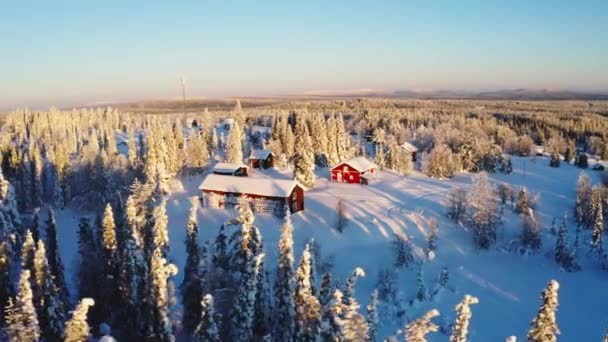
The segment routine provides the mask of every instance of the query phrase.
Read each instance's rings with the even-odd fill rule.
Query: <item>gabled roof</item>
[[[417,147],[408,142],[404,142],[404,143],[400,145],[400,147],[407,151],[411,153],[416,152],[418,151]]]
[[[209,174],[199,187],[200,190],[207,191],[217,191],[231,193],[235,193],[255,195],[270,197],[288,197],[297,185],[296,180],[290,180],[263,178],[237,177],[213,174]]]
[[[272,152],[271,151],[266,149],[261,149],[263,150],[252,150],[251,154],[249,158],[250,159],[267,159],[270,154],[271,156]]]
[[[369,170],[373,168],[377,168],[378,166],[374,163],[368,159],[360,156],[361,157],[356,157],[346,161],[344,161],[338,164],[331,168],[333,169],[342,164],[346,164],[350,166],[356,170],[360,172],[364,172]]]
[[[247,166],[242,164],[221,163],[218,163],[213,167],[212,172],[227,173],[233,173],[237,171],[238,169],[243,168],[247,168]]]

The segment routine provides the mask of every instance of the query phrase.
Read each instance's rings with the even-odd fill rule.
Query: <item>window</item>
[[[343,168],[343,172],[348,172],[348,166],[344,165]]]

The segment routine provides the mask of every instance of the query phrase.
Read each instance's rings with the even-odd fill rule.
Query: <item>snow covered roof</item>
[[[267,159],[270,154],[272,154],[272,152],[270,150],[266,149],[262,149],[260,150],[252,150],[251,154],[249,158],[250,159]]]
[[[377,168],[378,166],[374,163],[368,159],[360,156],[361,157],[356,157],[346,161],[344,161],[334,166],[334,168],[339,165],[343,164],[347,164],[356,170],[360,172],[364,172],[369,170],[373,168]]]
[[[209,174],[199,187],[200,190],[207,191],[215,191],[265,196],[270,197],[288,197],[296,186],[297,182],[293,180],[288,180],[265,178],[233,177],[223,175]]]
[[[404,143],[400,145],[400,147],[407,151],[411,153],[416,152],[418,151],[417,147],[408,142],[404,142]]]
[[[238,169],[243,168],[247,168],[247,166],[242,164],[221,163],[217,163],[213,168],[212,172],[227,173],[233,173],[237,171]]]

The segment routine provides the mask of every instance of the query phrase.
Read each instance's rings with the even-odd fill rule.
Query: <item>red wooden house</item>
[[[294,180],[273,179],[264,178],[236,177],[214,174],[209,174],[199,187],[203,204],[210,207],[233,207],[237,205],[239,196],[247,196],[251,201],[251,205],[254,212],[263,212],[272,213],[281,217],[285,214],[286,207],[289,207],[291,213],[295,213],[304,209],[304,192],[302,187]]]
[[[331,181],[358,184],[368,184],[370,180],[374,177],[377,172],[378,168],[376,164],[364,157],[357,157],[352,159],[342,162],[335,166],[331,170]]]
[[[269,168],[274,167],[274,155],[271,151],[266,149],[260,150],[253,150],[249,157],[249,161],[250,167],[255,168],[260,168],[265,169]]]

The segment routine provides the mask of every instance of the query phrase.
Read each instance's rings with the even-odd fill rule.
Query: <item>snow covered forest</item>
[[[545,101],[419,100],[364,98],[359,99],[290,101],[259,105],[237,101],[229,108],[186,108],[183,113],[150,113],[121,111],[110,107],[39,111],[17,110],[0,117],[0,340],[17,341],[445,341],[608,341],[608,312],[602,304],[607,303],[608,255],[604,241],[608,224],[608,101]],[[293,179],[304,188],[304,210],[278,217],[257,209],[260,201],[241,195],[235,208],[212,207],[201,202],[200,184],[218,162],[249,165],[253,150],[270,149],[275,166],[265,169],[251,168],[248,179]],[[365,157],[377,165],[379,172],[367,185],[331,182],[330,168],[354,157]]]

